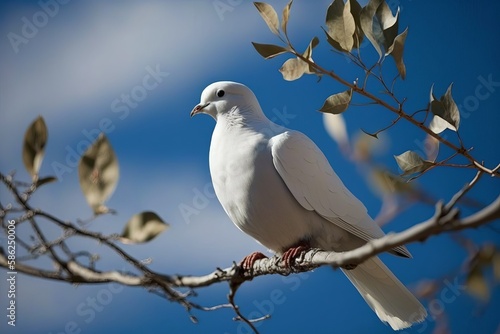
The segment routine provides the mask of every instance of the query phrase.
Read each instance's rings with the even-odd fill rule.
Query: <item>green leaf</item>
[[[489,291],[489,287],[487,282],[479,266],[475,266],[468,274],[466,281],[466,286],[469,293],[478,298],[484,301],[488,300],[490,295]]]
[[[457,131],[459,126],[460,120],[460,114],[457,106],[452,97],[451,92],[453,84],[450,84],[445,94],[441,97],[440,101],[436,99],[433,93],[433,86],[431,86],[430,97],[430,108],[431,112],[435,115],[432,120],[428,128],[435,133],[438,134],[448,128],[454,131]]]
[[[403,172],[403,176],[414,174],[420,172],[422,172],[426,170],[434,164],[433,162],[425,160],[416,153],[412,151],[407,151],[402,154],[398,156],[394,156],[395,159],[399,167]]]
[[[38,177],[38,173],[44,156],[44,150],[48,136],[48,131],[45,123],[43,117],[40,116],[32,122],[25,133],[22,153],[23,161],[25,167],[35,181]]]
[[[151,240],[167,229],[170,225],[166,223],[155,213],[150,211],[146,211],[135,215],[131,217],[131,218],[126,225],[121,235],[121,241],[125,243],[143,243]]]
[[[253,45],[256,50],[260,55],[266,59],[269,59],[289,51],[288,49],[277,45],[269,44],[261,44],[253,42],[252,43]]]
[[[336,43],[331,45],[341,51],[351,51],[354,45],[354,35],[356,28],[356,24],[353,16],[351,13],[351,9],[350,0],[349,0],[344,4],[343,0],[334,0],[327,10],[326,25],[328,29],[327,33]]]
[[[352,97],[352,89],[329,96],[325,101],[323,105],[319,110],[321,112],[336,114],[339,114],[345,111],[348,107]]]
[[[272,6],[266,3],[258,2],[254,2],[255,6],[266,23],[271,31],[276,35],[279,35],[279,21],[278,16],[276,12]]]
[[[287,24],[289,19],[289,15],[293,0],[290,0],[288,4],[284,7],[282,15],[282,19],[281,26],[283,33],[284,31],[285,37],[287,34]]]
[[[114,151],[105,136],[101,133],[97,139],[86,151],[81,158],[78,166],[80,186],[85,196],[87,201],[96,214],[107,212],[108,210],[103,204],[113,192],[116,186],[119,176],[119,166]]]
[[[309,70],[309,67],[307,63],[298,58],[291,58],[286,61],[279,70],[282,74],[284,79],[288,81],[293,81],[298,79],[305,73]]]
[[[404,80],[406,76],[406,69],[405,65],[403,61],[403,55],[405,40],[407,36],[408,28],[406,28],[402,33],[395,37],[393,44],[388,48],[387,54],[390,54],[394,59],[399,73],[402,79]]]

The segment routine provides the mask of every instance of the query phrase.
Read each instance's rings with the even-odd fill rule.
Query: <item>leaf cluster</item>
[[[332,70],[326,70],[313,60],[313,50],[319,43],[319,39],[313,36],[305,51],[297,51],[290,40],[287,30],[292,4],[291,0],[285,7],[280,21],[277,12],[271,5],[260,2],[254,3],[258,11],[273,34],[281,40],[284,45],[252,43],[257,52],[267,60],[283,54],[290,54],[294,56],[284,62],[279,70],[286,81],[298,80],[305,74],[313,74],[321,78],[326,75],[347,87],[344,91],[333,93],[324,100],[323,104],[318,110],[324,113],[340,115],[353,106],[353,97],[358,96],[365,105],[377,104],[396,114],[397,118],[388,126],[373,133],[364,132],[376,138],[380,132],[387,130],[401,120],[405,120],[423,130],[427,135],[425,141],[430,147],[424,158],[417,152],[410,150],[395,156],[397,164],[402,171],[402,175],[412,180],[437,166],[445,166],[474,169],[499,177],[498,167],[493,169],[486,168],[472,156],[463,144],[458,132],[460,121],[460,113],[451,93],[452,83],[444,94],[438,100],[431,87],[429,103],[426,108],[411,113],[404,110],[405,98],[398,98],[393,90],[397,78],[406,79],[406,67],[403,60],[404,47],[409,28],[399,31],[399,8],[393,13],[384,0],[370,0],[364,8],[355,0],[334,0],[328,8],[323,29],[327,41],[335,53],[340,54],[351,60],[365,71],[365,80],[342,78]],[[364,39],[368,40],[379,56],[378,61],[370,67],[366,65],[361,55],[360,45]],[[382,71],[383,60],[389,56],[393,58],[398,72],[391,85],[385,81]],[[334,139],[344,146],[346,142],[344,121],[342,117],[331,118],[328,123],[331,129],[336,128],[343,136],[335,135]],[[382,95],[389,96],[389,101],[366,90],[367,81],[373,77],[382,87]],[[455,151],[450,156],[437,160],[441,143]],[[456,132],[457,144],[440,135],[446,128]],[[469,160],[469,164],[458,164],[449,162],[458,154]],[[426,117],[422,120],[418,118],[423,112]]]
[[[78,163],[78,171],[80,187],[95,216],[114,212],[104,204],[114,192],[119,178],[119,164],[113,149],[105,135],[101,133],[82,155]],[[32,177],[33,181],[33,188],[32,193],[39,187],[47,183],[57,181],[56,177],[51,176],[39,178],[39,172],[44,156],[44,152],[48,137],[48,130],[44,120],[40,115],[28,128],[25,134],[22,154],[25,167]],[[141,243],[150,241],[169,227],[155,212],[146,211],[134,215],[126,224],[120,236],[121,241],[127,243]]]

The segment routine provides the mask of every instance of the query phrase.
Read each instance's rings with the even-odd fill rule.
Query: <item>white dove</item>
[[[210,84],[202,93],[200,103],[191,111],[191,116],[202,113],[212,116],[217,122],[211,140],[209,159],[210,171],[215,192],[225,211],[236,226],[269,249],[282,256],[286,265],[290,265],[302,251],[312,248],[341,252],[357,248],[371,239],[382,237],[385,232],[370,218],[364,205],[345,187],[315,143],[302,133],[278,126],[265,116],[254,93],[243,84],[227,81]],[[413,323],[423,321],[427,314],[426,310],[412,294],[376,256],[352,268],[341,269],[380,319],[396,330],[407,328]],[[260,253],[253,253],[245,258],[242,263],[245,268],[250,268],[256,260],[265,256]],[[396,247],[390,252],[407,257],[412,257],[405,247]]]

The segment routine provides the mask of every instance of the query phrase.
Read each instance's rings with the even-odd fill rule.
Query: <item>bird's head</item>
[[[258,102],[254,94],[249,88],[242,84],[229,81],[219,81],[211,84],[204,89],[201,95],[200,103],[194,107],[190,114],[192,116],[201,113],[211,115],[216,121],[219,116],[233,112],[248,113],[253,113],[258,114],[262,113]]]

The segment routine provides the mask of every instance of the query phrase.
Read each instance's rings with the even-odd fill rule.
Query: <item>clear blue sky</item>
[[[3,1],[0,6],[0,171],[18,170],[18,177],[27,178],[20,155],[25,128],[39,115],[43,115],[49,129],[49,140],[41,175],[56,175],[55,166],[67,166],[58,183],[39,189],[32,203],[70,221],[92,215],[78,186],[74,161],[89,137],[95,138],[99,128],[107,133],[120,161],[121,180],[109,204],[119,215],[104,217],[91,224],[89,228],[107,233],[119,232],[132,214],[142,210],[154,210],[172,225],[170,230],[148,244],[124,247],[139,259],[153,258],[152,268],[170,274],[205,274],[219,267],[225,267],[262,247],[234,227],[211,192],[207,153],[214,122],[209,116],[189,119],[189,112],[199,101],[202,89],[213,81],[226,80],[239,81],[253,89],[268,117],[307,134],[319,145],[347,186],[364,202],[373,216],[380,210],[381,200],[369,185],[363,171],[345,159],[324,129],[322,115],[316,111],[327,96],[343,89],[326,77],[319,83],[311,75],[294,82],[285,82],[278,71],[286,55],[265,62],[254,50],[250,42],[277,43],[250,1],[232,1],[225,12],[217,12],[212,1],[106,1],[90,0],[44,7],[52,15],[44,15],[38,1]],[[500,84],[488,86],[489,96],[477,99],[477,88],[485,79],[500,82],[498,33],[500,29],[500,2],[479,3],[465,0],[428,2],[406,0],[389,2],[392,8],[401,7],[400,29],[410,26],[405,51],[407,79],[397,84],[398,95],[408,97],[408,110],[425,108],[432,83],[439,97],[453,81],[453,95],[462,112],[460,131],[466,145],[474,147],[473,155],[491,166],[499,162],[498,136],[500,95]],[[185,310],[139,288],[121,288],[114,286],[74,286],[18,275],[18,321],[15,329],[8,327],[2,312],[0,327],[2,333],[159,333],[249,333],[246,327],[232,320],[233,311],[195,312],[200,324],[192,324]],[[242,286],[236,299],[244,314],[272,313],[272,318],[258,325],[262,333],[390,333],[340,272],[324,268],[300,276],[259,278]],[[408,246],[415,259],[407,260],[385,255],[381,257],[403,282],[413,289],[420,280],[445,277],[452,283],[467,253],[447,235]],[[314,35],[322,40],[314,52],[315,60],[351,81],[360,73],[343,58],[331,53],[321,30],[329,1],[296,1],[293,5],[288,33],[297,46],[303,49]],[[500,289],[494,289],[490,304],[483,305],[458,288],[451,301],[440,294],[433,304],[443,307],[451,323],[452,333],[494,333],[499,327]],[[435,198],[448,199],[475,174],[469,170],[436,169],[418,181]],[[379,162],[397,171],[392,155],[418,148],[425,136],[414,127],[401,123],[387,133],[389,145]],[[388,123],[394,115],[373,107],[352,107],[345,115],[351,138],[362,128],[373,132]],[[421,204],[386,225],[385,230],[401,230],[432,215],[432,207]],[[198,303],[209,306],[226,302],[227,286],[222,284],[199,291]],[[498,195],[499,182],[485,178],[470,195],[485,205]],[[104,253],[101,269],[121,268],[121,262],[103,251],[99,245],[78,240],[73,246]],[[500,235],[485,227],[466,234],[474,240],[500,244]],[[407,333],[431,333],[436,323],[431,316],[424,324],[415,327]],[[24,42],[13,46],[9,39],[10,33],[25,36]],[[4,278],[0,286],[0,309],[5,311]],[[198,212],[186,218],[179,209],[188,205]],[[368,61],[375,59],[375,53],[369,45],[363,49]],[[279,13],[287,1],[271,1]],[[391,58],[385,63],[389,74],[395,73]],[[34,30],[22,26],[36,20],[39,27]],[[20,227],[17,233],[26,236],[27,231]],[[126,95],[136,96],[127,103]],[[443,148],[441,158],[450,152]]]

